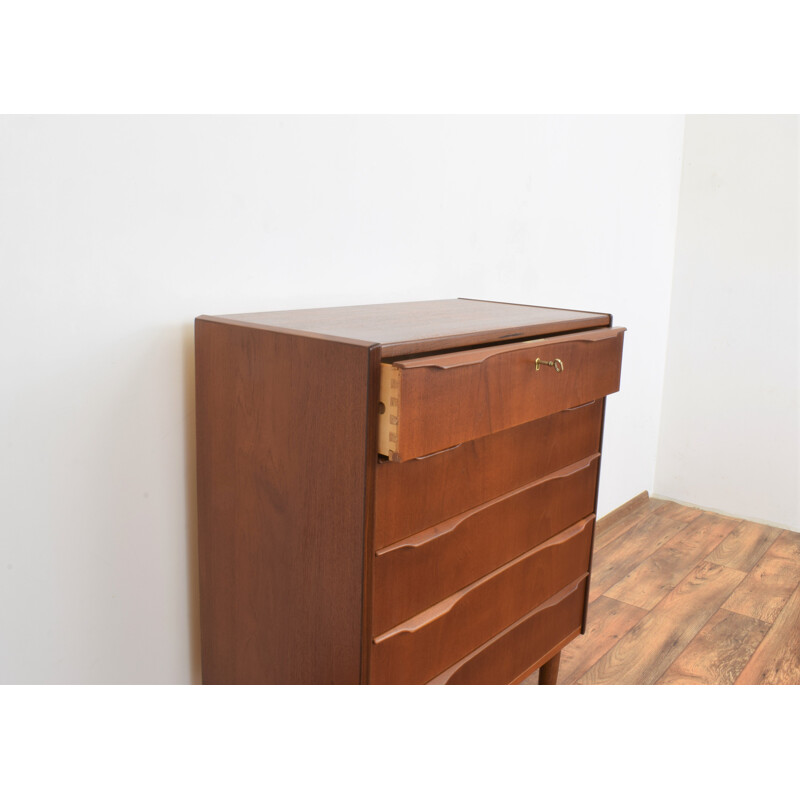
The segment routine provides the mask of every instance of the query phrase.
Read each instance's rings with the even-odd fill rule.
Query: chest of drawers
[[[560,650],[584,628],[595,516],[605,397],[619,389],[623,333],[603,314],[461,299],[197,318],[196,325],[196,388],[201,647],[205,683],[513,683],[539,669],[542,682],[555,682]]]

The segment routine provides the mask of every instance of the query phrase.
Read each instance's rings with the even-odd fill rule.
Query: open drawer
[[[406,461],[601,398],[619,390],[624,327],[599,329],[508,344],[471,349],[381,363],[381,378],[378,452],[395,461]]]

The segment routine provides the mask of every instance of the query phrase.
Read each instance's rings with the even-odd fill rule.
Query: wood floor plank
[[[703,512],[655,552],[644,560],[621,580],[604,592],[606,596],[649,610],[653,608],[686,577],[695,565],[711,552],[740,524],[740,520],[722,516],[707,512]]]
[[[705,560],[745,572],[749,572],[755,566],[775,540],[781,534],[781,529],[749,521],[743,521],[731,534],[727,536],[713,552],[707,556]]]
[[[747,577],[726,602],[723,607],[728,610],[772,623],[776,620],[787,600],[800,581],[800,533],[782,531],[753,569],[748,573]]]
[[[729,685],[734,683],[770,628],[769,623],[720,609],[711,618],[656,683],[660,684]]]
[[[645,616],[610,650],[595,663],[577,682],[581,684],[654,684],[735,588],[744,579],[744,573],[707,562],[701,562],[651,611]]]
[[[672,501],[662,500],[660,506],[654,511],[657,515],[669,517],[676,521],[691,521],[702,513],[702,509],[690,506],[682,505]]]
[[[602,596],[588,606],[587,629],[585,635],[575,638],[562,652],[558,684],[572,684],[579,678],[629,631],[647,612],[643,609]]]
[[[777,618],[737,680],[736,684],[770,684],[775,685],[800,684],[800,584],[785,604]]]
[[[650,498],[647,502],[622,518],[604,524],[605,518],[599,521],[595,532],[594,549],[597,551],[618,538],[655,511],[665,501]]]
[[[670,516],[658,514],[660,507],[655,512],[638,521],[624,534],[594,553],[589,598],[591,602],[604,593],[632,570],[644,559],[657,550],[702,513],[699,509],[692,509],[693,514],[690,519],[674,519]]]
[[[613,525],[622,519],[639,510],[647,505],[649,500],[649,493],[645,490],[613,510],[603,515],[598,521],[596,526],[598,530],[604,527]]]

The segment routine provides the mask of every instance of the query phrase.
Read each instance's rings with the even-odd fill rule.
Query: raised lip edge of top
[[[197,316],[195,321],[234,325],[311,338],[317,338],[366,347],[380,346],[382,357],[392,357],[433,350],[477,346],[489,343],[596,328],[609,327],[614,323],[611,313],[586,311],[574,309],[472,298],[458,297],[432,300],[404,301],[337,306],[322,306],[300,309],[296,308],[268,311]],[[338,311],[349,309],[408,306],[442,302],[463,303],[476,303],[563,312],[576,316],[572,319],[513,325],[504,327],[486,327],[429,337],[381,339],[347,336],[339,333],[308,329],[286,323],[270,324],[269,315],[277,315],[312,313],[318,311]]]

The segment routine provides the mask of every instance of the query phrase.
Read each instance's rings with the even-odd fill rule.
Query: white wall
[[[797,117],[687,117],[663,411],[655,486],[659,495],[796,530],[800,529],[800,308],[798,238],[800,220],[798,154],[800,143]]]
[[[609,400],[600,502],[601,514],[653,484],[682,143],[683,118],[459,118],[437,117],[168,118],[59,117],[0,119],[0,368],[4,387],[0,397],[0,514],[0,682],[187,682],[199,678],[194,503],[192,321],[199,314],[462,296],[614,312],[616,323],[628,326],[621,392]]]

